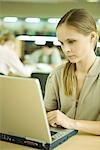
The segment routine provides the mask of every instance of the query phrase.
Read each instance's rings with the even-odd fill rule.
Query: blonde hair
[[[6,43],[7,41],[12,40],[10,41],[15,41],[16,38],[15,38],[14,34],[9,32],[10,31],[3,31],[5,32],[1,32],[0,35],[0,44],[2,45]]]
[[[58,23],[57,27],[56,27],[57,29],[60,25],[64,24],[72,26],[80,33],[84,35],[88,35],[93,31],[97,33],[97,29],[95,21],[91,15],[84,9],[72,9],[66,13],[60,20]],[[63,73],[63,83],[66,96],[67,95],[72,95],[74,80],[76,66],[70,62],[68,62],[65,67]],[[96,38],[94,45],[94,50],[95,50],[97,42],[97,40]]]

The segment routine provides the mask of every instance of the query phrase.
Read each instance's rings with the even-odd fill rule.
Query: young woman
[[[29,77],[31,74],[33,70],[31,68],[30,70],[25,68],[25,67],[17,55],[16,50],[16,39],[13,34],[7,31],[8,32],[1,32],[0,35],[0,74],[9,75],[10,72],[16,75],[25,77]]]
[[[44,99],[46,108],[48,112],[47,114],[48,120],[50,125],[54,127],[61,126],[65,128],[79,130],[87,132],[98,135],[100,135],[100,58],[95,56],[95,51],[98,37],[96,25],[94,20],[92,17],[86,10],[82,9],[72,9],[63,16],[59,22],[57,26],[57,35],[58,39],[61,44],[61,47],[64,53],[68,60],[69,61],[55,69],[55,71],[51,73],[47,81],[46,88],[45,98]]]

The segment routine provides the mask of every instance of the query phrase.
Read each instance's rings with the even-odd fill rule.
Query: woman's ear
[[[93,33],[92,31],[90,35],[91,37],[91,42],[93,42],[97,41],[97,33],[93,31]]]

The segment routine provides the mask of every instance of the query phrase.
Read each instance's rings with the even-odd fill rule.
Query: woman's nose
[[[63,48],[63,50],[66,54],[66,52],[70,52],[71,50],[69,46],[68,45],[64,45]]]

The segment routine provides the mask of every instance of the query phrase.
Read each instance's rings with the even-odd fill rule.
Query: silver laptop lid
[[[49,129],[48,121],[47,120],[45,108],[44,104],[41,90],[40,85],[38,79],[28,78],[10,77],[4,76],[0,76],[0,108],[2,107],[1,111],[0,115],[1,113],[0,119],[1,117],[0,123],[1,121],[0,129],[1,127],[0,132],[3,133],[11,135],[13,135],[21,137],[27,137],[41,141],[49,143],[51,143],[51,137]]]

